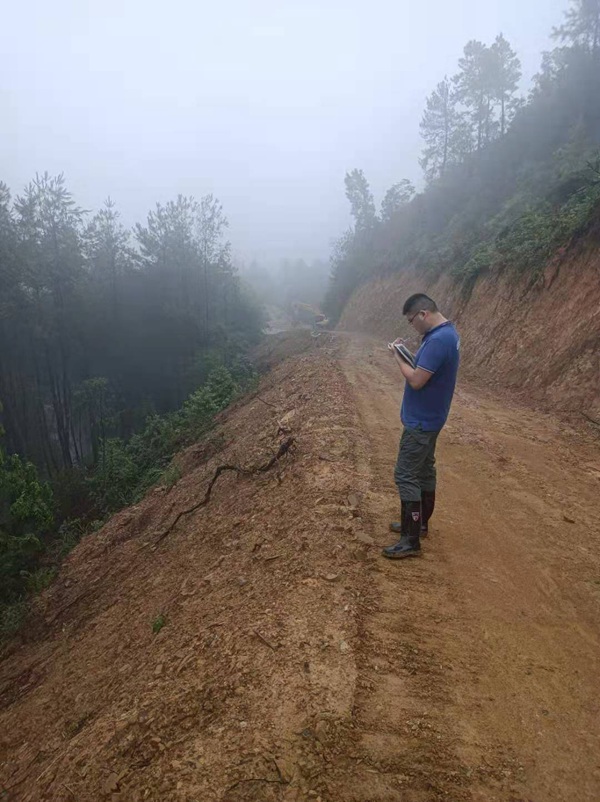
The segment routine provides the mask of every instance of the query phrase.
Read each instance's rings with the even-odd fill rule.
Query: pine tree
[[[85,229],[83,237],[83,247],[90,273],[100,286],[109,288],[111,304],[110,316],[116,316],[118,308],[118,294],[117,287],[119,278],[134,267],[136,256],[130,245],[130,232],[120,223],[120,215],[114,203],[109,197],[105,202],[104,206],[92,219]]]
[[[452,91],[450,83],[445,77],[426,100],[426,107],[420,125],[421,134],[426,144],[419,162],[425,173],[426,177],[430,181],[444,174],[448,166],[461,160],[470,150],[470,136],[463,117],[457,108],[455,96]]]
[[[581,46],[598,58],[600,50],[600,0],[571,0],[572,8],[565,12],[565,23],[552,31],[554,37],[570,44]]]
[[[453,79],[456,89],[457,99],[465,105],[469,113],[472,135],[475,141],[477,153],[490,141],[494,138],[498,125],[494,117],[494,80],[495,74],[494,63],[495,59],[491,49],[479,41],[471,40],[465,45],[463,56],[459,61],[459,72]]]
[[[491,79],[493,99],[500,105],[500,134],[503,136],[519,104],[514,97],[521,75],[521,66],[520,61],[503,34],[499,34],[490,49],[492,74]]]
[[[211,193],[210,194],[201,198],[200,204],[196,209],[195,233],[202,263],[204,303],[204,323],[207,332],[211,323],[209,312],[211,305],[211,300],[218,288],[211,287],[211,275],[215,279],[212,283],[220,284],[217,273],[231,273],[230,256],[230,242],[223,242],[224,231],[229,225],[221,204]],[[227,304],[227,294],[222,297]]]
[[[402,179],[401,181],[391,186],[387,191],[381,205],[381,217],[382,221],[386,222],[392,219],[396,212],[412,199],[415,193],[415,187],[409,179]]]
[[[553,53],[555,69],[562,67],[563,73],[573,80],[575,97],[580,97],[580,121],[593,143],[600,144],[600,0],[571,0],[571,7],[565,14],[565,23],[553,32],[554,37],[568,44],[567,48],[560,48]]]
[[[351,205],[351,213],[355,221],[355,227],[357,231],[367,231],[373,228],[377,218],[373,197],[367,180],[362,170],[355,169],[350,172],[346,173],[345,179],[346,195]]]
[[[35,330],[27,333],[37,341],[31,354],[40,398],[49,390],[63,465],[72,468],[73,460],[72,380],[75,361],[83,359],[81,352],[81,330],[83,322],[80,312],[80,295],[85,276],[81,237],[83,210],[76,206],[62,176],[51,177],[46,173],[30,183],[15,204],[23,277],[30,289],[29,296],[34,304]]]

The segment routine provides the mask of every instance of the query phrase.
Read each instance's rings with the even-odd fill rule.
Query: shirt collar
[[[424,334],[422,339],[424,340],[430,335],[441,328],[452,324],[453,323],[449,320],[448,320],[444,322],[440,324],[439,324]]]

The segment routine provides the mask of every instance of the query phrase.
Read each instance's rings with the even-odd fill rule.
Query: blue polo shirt
[[[449,413],[456,382],[459,360],[460,338],[453,324],[449,320],[434,328],[425,334],[420,347],[415,357],[416,365],[433,374],[426,384],[419,390],[412,389],[407,382],[405,387],[401,411],[401,419],[404,427],[415,428],[421,427],[425,431],[440,431],[445,424]]]

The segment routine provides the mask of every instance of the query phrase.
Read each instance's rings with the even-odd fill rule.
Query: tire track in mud
[[[359,458],[360,473],[370,475],[370,482],[364,501],[366,512],[377,547],[369,566],[368,594],[360,626],[357,689],[354,714],[357,729],[354,761],[348,765],[348,783],[339,796],[353,802],[381,802],[401,799],[413,802],[427,802],[440,799],[468,800],[469,775],[455,749],[457,739],[446,711],[450,697],[454,666],[443,662],[437,647],[440,631],[448,637],[457,637],[455,616],[450,612],[449,590],[442,574],[428,558],[392,563],[379,558],[379,549],[393,538],[387,531],[389,521],[398,517],[398,505],[392,474],[399,434],[398,405],[399,388],[391,376],[382,373],[380,361],[370,341],[354,337],[347,344],[342,364],[356,403],[361,425],[367,436],[367,449]]]

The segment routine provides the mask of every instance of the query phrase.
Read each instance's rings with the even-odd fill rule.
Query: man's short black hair
[[[435,302],[430,297],[423,293],[417,293],[412,295],[405,301],[402,312],[403,315],[407,315],[414,311],[418,311],[425,310],[433,312],[437,312],[438,308]]]

